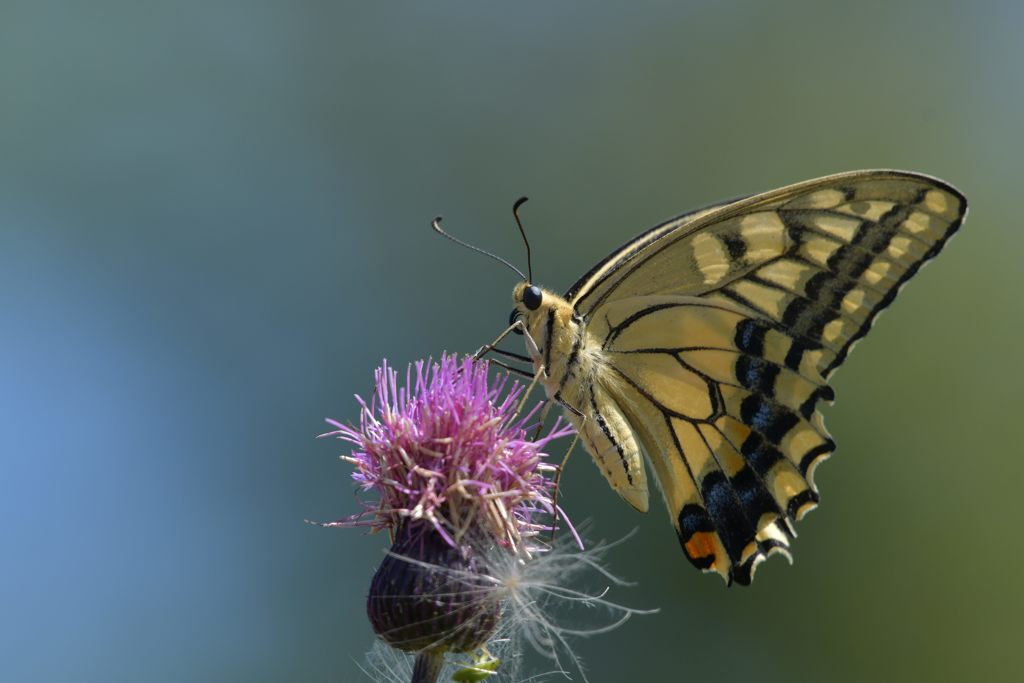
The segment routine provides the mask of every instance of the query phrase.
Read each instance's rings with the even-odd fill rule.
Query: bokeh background
[[[752,588],[728,588],[686,564],[661,508],[641,517],[619,502],[583,455],[571,461],[563,499],[577,519],[591,519],[594,539],[636,535],[609,555],[609,568],[639,585],[614,597],[661,612],[576,645],[595,681],[644,680],[804,681],[1018,680],[1023,633],[1021,520],[1022,249],[1023,4],[1011,2],[427,3],[251,2],[62,2],[3,0],[0,10],[0,671],[3,681],[360,681],[358,662],[372,642],[362,600],[385,538],[305,525],[304,518],[334,519],[357,509],[340,443],[315,439],[328,416],[351,421],[382,356],[398,365],[445,350],[471,351],[501,329],[510,307],[511,273],[432,235],[428,221],[441,212],[450,231],[521,263],[524,255],[508,209],[523,193],[539,281],[559,291],[621,241],[667,217],[713,201],[848,169],[891,166],[931,173],[960,186],[972,203],[969,220],[946,252],[913,282],[835,378],[839,401],[826,415],[840,450],[818,473],[824,504],[800,526],[793,567],[777,559],[763,565]]]

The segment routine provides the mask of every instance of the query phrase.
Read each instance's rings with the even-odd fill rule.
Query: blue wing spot
[[[736,361],[736,371],[737,377],[743,386],[750,390],[770,396],[774,395],[774,385],[779,372],[779,367],[760,358],[747,355],[743,355]]]
[[[751,319],[745,319],[737,325],[734,342],[738,349],[753,356],[764,356],[764,340],[768,327],[763,322]]]
[[[713,471],[706,475],[701,485],[701,492],[710,517],[730,558],[735,562],[739,559],[745,546],[756,533],[751,524],[747,519],[737,497],[724,474],[720,471]]]
[[[745,440],[741,447],[742,455],[760,476],[765,476],[774,465],[783,458],[780,451],[766,441],[762,435],[756,432],[751,432]]]
[[[761,397],[756,395],[751,395],[744,400],[741,409],[742,419],[751,427],[759,431],[764,431],[772,420],[773,412],[770,404],[761,399]]]
[[[741,419],[750,427],[760,432],[773,444],[779,444],[785,436],[799,421],[799,416],[781,407],[770,402],[760,395],[752,394],[743,400],[740,407]]]

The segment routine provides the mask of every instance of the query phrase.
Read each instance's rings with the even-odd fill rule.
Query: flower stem
[[[429,651],[425,650],[418,653],[415,660],[412,676],[411,683],[436,683],[444,663],[444,654],[436,650]]]

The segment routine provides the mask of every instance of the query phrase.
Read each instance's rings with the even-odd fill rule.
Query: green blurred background
[[[1022,304],[1020,211],[1024,104],[1021,3],[887,2],[552,3],[60,2],[0,2],[0,409],[1,679],[5,681],[358,681],[357,662],[372,642],[362,600],[385,539],[304,525],[303,518],[335,519],[356,509],[340,443],[314,440],[327,416],[351,421],[382,356],[398,364],[446,350],[471,351],[501,329],[510,308],[511,273],[431,235],[429,220],[441,212],[450,231],[521,263],[524,255],[508,209],[523,193],[539,281],[561,291],[613,246],[662,219],[713,201],[843,170],[891,166],[935,174],[961,187],[972,203],[966,226],[941,257],[915,280],[835,378],[839,401],[826,415],[839,452],[817,472],[824,505],[800,525],[793,568],[777,558],[762,567],[752,588],[729,588],[687,565],[661,508],[641,517],[618,500],[583,455],[570,464],[563,500],[577,519],[592,518],[595,539],[638,534],[609,555],[609,567],[639,584],[616,598],[661,612],[577,645],[594,680],[1019,680],[1024,604],[1019,583],[1022,457],[1020,436]]]

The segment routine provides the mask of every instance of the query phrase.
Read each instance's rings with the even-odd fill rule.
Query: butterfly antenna
[[[518,214],[518,210],[528,199],[528,197],[523,196],[516,201],[513,206],[513,213],[527,250],[528,270],[529,279],[526,281],[532,284],[532,262],[530,246],[523,226]]]
[[[503,264],[508,267],[520,276],[525,282],[528,278],[519,269],[506,260],[494,254],[475,246],[458,239],[444,231],[440,226],[442,217],[438,216],[433,219],[432,226],[437,233],[459,245],[487,256]]]

